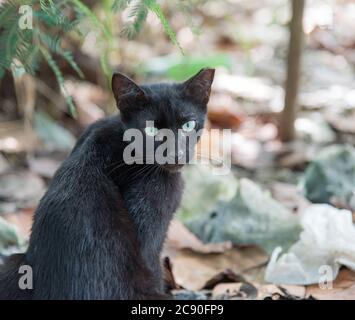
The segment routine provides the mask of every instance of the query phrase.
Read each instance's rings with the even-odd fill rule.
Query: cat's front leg
[[[160,255],[157,256],[153,258],[155,259],[150,259],[148,267],[151,271],[156,290],[160,293],[163,294],[165,293],[164,286],[163,273],[162,268],[162,264],[160,259]]]

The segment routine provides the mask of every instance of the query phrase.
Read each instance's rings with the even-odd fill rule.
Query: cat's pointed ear
[[[211,90],[211,86],[214,78],[215,69],[210,68],[206,68],[201,70],[195,75],[183,83],[183,87],[184,95],[195,102],[203,104],[207,104],[208,102]]]
[[[140,104],[146,101],[146,96],[144,92],[134,81],[130,79],[126,76],[120,73],[114,73],[112,79],[112,90],[118,107],[121,111],[125,109],[123,108]]]

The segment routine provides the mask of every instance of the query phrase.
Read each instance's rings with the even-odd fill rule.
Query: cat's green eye
[[[153,137],[153,136],[157,135],[158,131],[158,128],[150,126],[148,127],[146,127],[145,130],[146,135]]]
[[[182,129],[186,132],[190,132],[196,128],[196,121],[192,120],[189,121],[183,124]]]

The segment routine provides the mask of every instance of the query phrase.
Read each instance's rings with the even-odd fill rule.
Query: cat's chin
[[[166,164],[161,166],[164,170],[170,173],[176,173],[180,172],[184,165],[182,164]]]

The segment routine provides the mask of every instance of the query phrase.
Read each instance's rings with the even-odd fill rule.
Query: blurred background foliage
[[[6,70],[12,70],[15,75],[24,72],[35,76],[38,71],[41,60],[45,60],[55,75],[59,86],[66,98],[71,114],[74,115],[74,105],[70,95],[66,91],[62,72],[53,55],[59,55],[73,68],[80,77],[84,78],[83,72],[75,61],[71,50],[63,48],[68,39],[82,41],[91,29],[95,31],[100,51],[100,61],[102,70],[109,80],[112,73],[108,60],[109,53],[117,43],[113,34],[115,26],[113,17],[115,13],[129,8],[128,17],[131,21],[123,25],[121,33],[130,39],[136,36],[143,27],[149,11],[153,12],[159,19],[170,40],[182,50],[176,38],[176,34],[171,28],[159,4],[154,0],[146,0],[136,1],[124,0],[102,1],[102,10],[100,18],[90,7],[80,0],[60,1],[45,0],[37,1],[22,1],[11,0],[6,2],[1,6],[0,17],[0,27],[2,31],[0,40],[3,44],[0,53],[0,76],[3,77]],[[20,28],[21,20],[32,20],[29,28]],[[32,10],[28,18],[23,17],[28,7]],[[20,9],[27,5],[24,11]]]

